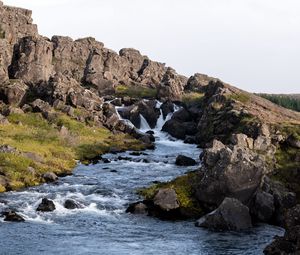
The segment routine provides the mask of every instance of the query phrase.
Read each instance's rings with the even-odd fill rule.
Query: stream
[[[161,115],[154,131],[156,139],[156,150],[146,150],[142,155],[134,156],[128,152],[116,154],[107,154],[102,156],[112,161],[109,163],[100,162],[96,164],[86,165],[79,164],[75,169],[72,176],[60,178],[58,182],[53,184],[46,184],[17,192],[11,192],[0,194],[0,211],[10,208],[16,210],[27,220],[23,223],[6,223],[1,218],[0,227],[0,254],[6,255],[15,254],[29,255],[34,254],[73,254],[116,254],[120,255],[131,254],[190,254],[261,254],[265,246],[270,243],[275,235],[283,235],[283,229],[267,225],[260,225],[250,230],[242,232],[235,232],[217,233],[194,227],[194,221],[186,221],[168,222],[145,216],[126,214],[127,205],[140,199],[136,193],[136,189],[150,185],[155,181],[169,181],[175,177],[200,167],[179,167],[174,164],[176,157],[181,154],[194,158],[200,163],[199,159],[200,149],[195,145],[185,144],[160,131],[162,126],[165,121]],[[56,208],[54,212],[46,213],[36,212],[36,208],[44,197],[54,200]],[[81,209],[69,210],[65,209],[63,205],[66,199],[72,199],[79,202],[83,206]],[[146,120],[141,115],[141,131],[146,131],[150,129]],[[132,161],[119,159],[119,156],[130,157]]]

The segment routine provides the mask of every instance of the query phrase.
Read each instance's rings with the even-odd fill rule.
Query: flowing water
[[[46,184],[38,187],[30,188],[20,192],[11,192],[0,195],[0,210],[7,208],[16,209],[27,221],[23,223],[12,223],[0,222],[0,253],[5,255],[16,254],[28,255],[35,254],[116,254],[120,255],[131,254],[256,254],[262,254],[262,250],[272,239],[276,235],[282,235],[284,230],[272,226],[262,225],[245,232],[214,233],[207,230],[195,227],[193,221],[168,222],[145,216],[132,215],[124,213],[128,204],[139,199],[135,192],[138,188],[150,185],[155,181],[167,181],[195,168],[179,167],[174,165],[175,159],[178,154],[183,154],[198,160],[200,150],[194,145],[189,145],[168,136],[160,130],[165,121],[161,116],[154,131],[156,139],[156,150],[146,152],[139,156],[132,156],[129,152],[117,154],[108,154],[104,156],[112,161],[108,165],[102,162],[88,166],[79,164],[74,171],[73,175],[61,179],[55,184]],[[44,197],[53,199],[57,209],[50,213],[37,213],[36,208]],[[82,204],[83,209],[68,210],[63,207],[64,201],[69,198],[77,201]],[[144,118],[141,118],[142,129],[147,129],[149,125]],[[118,160],[119,156],[132,158],[132,160]]]

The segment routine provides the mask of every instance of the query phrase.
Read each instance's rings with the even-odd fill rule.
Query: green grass
[[[116,91],[116,95],[120,97],[129,96],[129,97],[138,98],[156,98],[157,92],[157,90],[152,88],[142,87],[137,87],[121,85],[117,85],[115,89]]]
[[[240,93],[236,93],[230,94],[229,98],[235,101],[241,102],[242,103],[246,103],[250,101],[250,96],[246,93],[242,93],[242,92]]]
[[[0,39],[5,39],[5,32],[2,28],[0,24],[0,26]]]
[[[62,113],[57,113],[57,118],[50,123],[37,113],[28,113],[26,114],[13,114],[8,117],[10,124],[4,125],[0,125],[0,145],[9,145],[15,148],[21,153],[18,154],[12,153],[8,154],[3,152],[0,156],[0,171],[9,181],[9,189],[16,189],[39,184],[43,182],[41,175],[46,172],[53,172],[57,174],[70,173],[76,164],[76,160],[87,162],[95,157],[107,152],[113,147],[122,150],[139,150],[145,148],[138,140],[134,139],[128,135],[122,134],[112,135],[107,129],[93,126],[89,126],[75,120]],[[23,155],[26,152],[33,153],[43,160],[40,162],[35,162]],[[68,134],[61,135],[60,131],[61,126],[68,128]],[[28,171],[28,167],[32,167],[36,170],[36,174],[34,175]],[[4,191],[2,186],[0,190]]]
[[[190,93],[185,93],[182,97],[182,101],[186,104],[200,103],[203,97],[204,97],[204,93],[194,92],[188,92]]]
[[[147,188],[141,189],[137,193],[141,195],[146,199],[149,200],[153,199],[156,194],[160,188],[170,188],[174,189],[177,195],[177,198],[181,208],[190,212],[195,215],[201,215],[202,210],[195,198],[194,195],[193,185],[199,180],[199,174],[196,170],[195,172],[191,172],[177,178],[169,182],[165,183],[161,183],[153,185]]]

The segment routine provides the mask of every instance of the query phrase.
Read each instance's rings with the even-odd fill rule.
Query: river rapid
[[[0,211],[10,208],[16,210],[27,220],[23,223],[12,223],[0,222],[0,254],[6,255],[15,254],[29,255],[34,254],[54,254],[59,255],[74,254],[116,254],[120,255],[149,254],[242,254],[261,254],[265,246],[270,243],[275,235],[283,235],[283,229],[272,226],[261,225],[244,232],[235,232],[217,233],[194,227],[194,221],[186,221],[168,222],[145,216],[126,214],[125,210],[129,204],[140,199],[136,193],[136,189],[150,185],[156,181],[168,181],[198,167],[179,167],[174,164],[177,156],[181,154],[194,158],[200,163],[199,158],[200,150],[195,145],[185,144],[160,131],[162,126],[165,121],[161,115],[154,131],[156,139],[155,150],[145,151],[142,155],[134,156],[129,152],[103,155],[103,157],[109,159],[111,163],[100,162],[96,164],[86,165],[78,164],[72,175],[60,179],[56,184],[46,184],[17,192],[9,192],[0,195]],[[46,213],[36,212],[36,208],[44,197],[54,200],[56,208],[54,212]],[[82,209],[66,210],[63,205],[66,199],[73,199],[82,205]],[[145,119],[141,115],[141,133],[150,129]],[[132,160],[123,160],[120,156]]]

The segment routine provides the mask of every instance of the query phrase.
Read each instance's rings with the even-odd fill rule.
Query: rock
[[[17,152],[16,148],[13,147],[8,145],[1,145],[0,148],[0,152],[3,153],[15,153]]]
[[[45,162],[43,158],[44,157],[42,157],[36,153],[30,152],[26,152],[22,153],[23,156],[29,159],[30,159],[35,162],[39,163],[43,163]]]
[[[41,204],[38,206],[37,211],[44,212],[51,212],[55,210],[56,209],[55,205],[53,201],[46,198],[43,198]]]
[[[270,194],[265,192],[258,192],[255,197],[255,200],[253,208],[253,213],[258,220],[262,222],[266,222],[266,223],[270,222],[275,211],[274,199],[273,195]]]
[[[54,182],[58,180],[58,178],[56,174],[52,172],[48,172],[48,173],[43,174],[42,178],[43,177],[45,181],[49,183]]]
[[[193,166],[197,164],[197,162],[193,159],[189,157],[183,155],[179,155],[178,157],[177,155],[176,162],[175,164],[179,166]]]
[[[82,208],[82,206],[77,202],[71,199],[67,199],[64,204],[64,207],[67,209],[72,210]]]
[[[1,100],[7,104],[12,105],[19,106],[24,102],[28,87],[23,81],[19,80],[10,80],[10,82],[9,83],[5,83],[1,85],[0,86],[0,100]]]
[[[4,219],[4,221],[15,222],[24,222],[25,220],[25,219],[14,211],[10,210],[8,211],[7,211],[3,213]]]
[[[162,99],[167,99],[176,100],[180,99],[181,95],[183,94],[184,88],[187,82],[187,78],[183,76],[177,74],[175,70],[169,67],[164,75],[160,85],[158,88],[158,97]]]
[[[220,231],[238,231],[246,229],[253,227],[252,226],[251,218],[249,213],[249,209],[239,201],[233,198],[225,198],[221,205],[217,209],[211,213],[203,217],[197,221],[196,226],[210,229]]]
[[[112,105],[121,107],[122,105],[122,99],[121,98],[117,98],[115,99],[110,102]]]
[[[19,42],[19,44],[15,47],[12,65],[10,67],[10,72],[12,76],[16,79],[20,79],[27,83],[35,84],[44,81],[48,81],[50,77],[53,72],[52,57],[53,46],[51,42],[46,38],[39,36],[28,36],[23,38]]]
[[[300,139],[298,139],[295,135],[291,135],[286,139],[288,140],[286,140],[288,144],[292,147],[299,149],[300,149]]]
[[[282,237],[275,237],[275,240],[264,250],[264,254],[271,255],[284,254],[300,254],[300,205],[298,205],[288,210],[285,214],[285,225],[286,231],[284,236]]]
[[[204,173],[203,177],[199,183],[195,184],[196,196],[198,200],[208,206],[208,210],[212,208],[208,205],[218,206],[227,197],[232,197],[237,199],[246,204],[249,203],[260,186],[266,168],[265,163],[265,159],[261,156],[252,151],[247,148],[243,148],[238,146],[233,146],[231,149],[215,139],[211,148],[204,150],[203,163],[201,170]]]
[[[106,158],[102,158],[103,163],[107,164],[110,163],[112,162],[110,160]]]
[[[164,119],[169,115],[167,114],[173,113],[175,109],[173,102],[169,100],[168,100],[162,104],[160,108],[162,111]]]
[[[196,92],[203,93],[205,92],[205,88],[211,81],[215,81],[217,79],[208,76],[204,74],[196,73],[188,79],[187,84],[185,88],[185,91],[191,91]]]
[[[178,202],[176,193],[174,189],[166,188],[164,189],[159,189],[157,193],[154,197],[153,201],[155,206],[158,206],[161,210],[166,211],[174,210],[180,207]]]
[[[9,124],[9,122],[7,118],[1,114],[0,115],[0,123],[1,125],[5,125]]]
[[[126,211],[126,213],[138,214],[142,214],[145,215],[148,213],[148,209],[146,205],[142,202],[138,202],[136,203],[130,204]]]
[[[189,144],[196,144],[196,140],[195,136],[186,136],[185,141],[184,139],[184,143]]]

